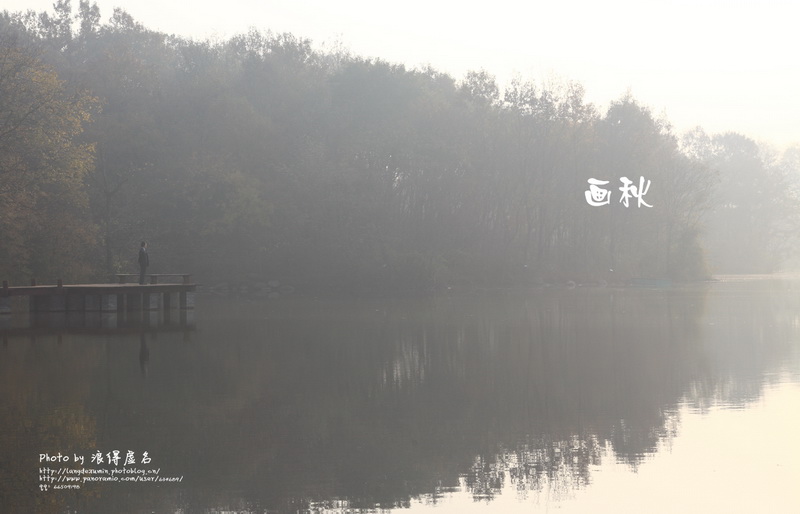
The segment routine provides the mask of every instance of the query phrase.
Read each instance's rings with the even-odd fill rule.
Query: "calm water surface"
[[[278,298],[223,297],[199,294],[188,320],[152,318],[142,325],[120,320],[99,323],[126,327],[109,330],[76,330],[95,321],[61,322],[63,328],[26,330],[17,318],[0,320],[4,343],[0,349],[0,511],[61,513],[346,512],[800,512],[800,300],[800,281],[788,278],[728,279],[704,285],[659,290],[601,288],[543,289],[526,292],[485,292],[420,299]],[[180,482],[84,482],[79,490],[43,490],[42,466],[64,473],[77,469],[136,469]],[[135,464],[114,466],[89,459],[115,451],[134,453]],[[85,463],[40,463],[40,454],[85,457]],[[144,451],[152,461],[141,464]]]

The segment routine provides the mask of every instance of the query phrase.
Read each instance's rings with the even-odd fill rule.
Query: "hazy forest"
[[[192,272],[202,283],[275,279],[305,287],[388,290],[559,282],[598,283],[647,277],[695,280],[717,273],[761,273],[779,270],[791,256],[799,221],[800,147],[779,152],[738,134],[674,133],[668,121],[624,93],[604,113],[585,101],[580,83],[541,84],[520,79],[502,87],[486,70],[455,78],[431,68],[415,69],[354,55],[342,48],[319,49],[301,36],[255,31],[222,41],[196,41],[149,30],[118,9],[104,23],[96,4],[59,0],[52,12],[0,13],[0,276],[10,282],[106,280],[112,272],[134,272],[139,240],[149,241],[153,272]],[[609,204],[594,206],[588,202],[589,179],[608,180]],[[646,194],[624,206],[619,187],[624,176]]]

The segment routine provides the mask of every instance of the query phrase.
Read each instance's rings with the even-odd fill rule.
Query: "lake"
[[[800,512],[800,307],[800,280],[790,276],[770,277],[725,277],[715,282],[662,289],[593,287],[461,292],[422,298],[368,299],[283,295],[272,298],[199,293],[189,317],[148,315],[143,322],[69,321],[30,330],[17,316],[1,319],[0,512],[88,513],[453,512]]]

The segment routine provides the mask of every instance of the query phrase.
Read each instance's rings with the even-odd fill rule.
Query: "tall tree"
[[[724,133],[705,139],[706,147],[704,152],[710,166],[718,171],[720,183],[714,194],[705,240],[708,247],[711,264],[718,273],[766,273],[778,270],[787,257],[798,226],[797,219],[800,207],[796,193],[797,177],[790,160],[780,161],[777,156],[747,137],[736,133]]]
[[[0,238],[5,242],[0,248],[0,274],[19,280],[32,274],[45,278],[76,278],[90,275],[96,264],[89,256],[94,240],[94,228],[89,219],[84,179],[93,167],[93,145],[80,142],[79,137],[97,106],[96,100],[84,93],[70,91],[54,70],[40,61],[31,51],[26,51],[8,31],[0,36],[0,203]]]

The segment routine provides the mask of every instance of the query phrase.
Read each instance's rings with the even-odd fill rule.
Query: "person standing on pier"
[[[138,261],[140,269],[139,284],[141,285],[145,284],[145,277],[146,269],[149,265],[149,256],[147,252],[147,243],[142,240],[138,256]]]

